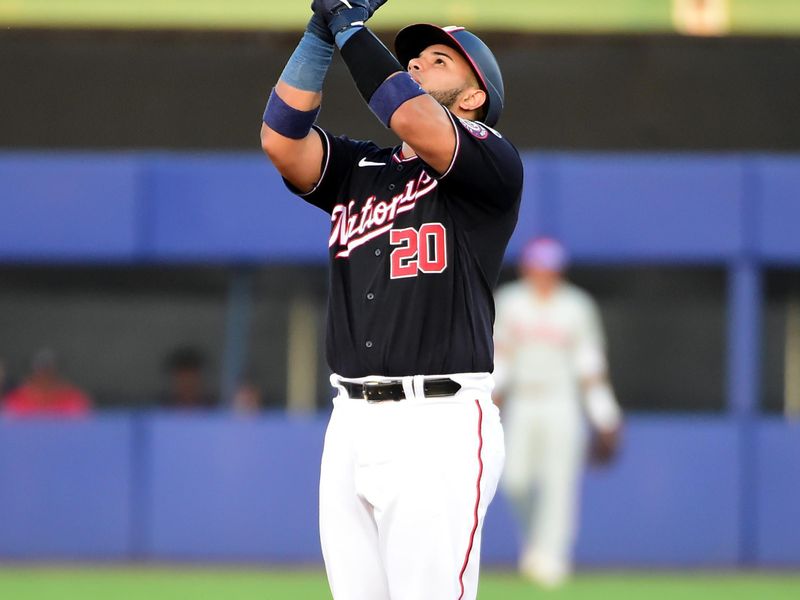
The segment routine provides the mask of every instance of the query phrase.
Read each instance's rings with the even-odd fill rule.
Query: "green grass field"
[[[321,571],[280,571],[245,569],[195,568],[28,568],[0,567],[0,599],[9,600],[322,600],[331,598]],[[558,600],[718,600],[797,600],[800,596],[800,574],[755,574],[664,573],[648,575],[640,573],[582,574],[558,591],[542,591],[523,581],[514,574],[489,571],[482,576],[479,600],[519,600],[535,598]]]
[[[310,0],[0,0],[0,24],[39,27],[165,27],[259,29],[299,29],[308,19]],[[489,2],[482,0],[390,0],[374,20],[374,27],[395,28],[413,21],[427,21],[519,31],[672,31],[672,0],[508,0]],[[800,33],[800,0],[730,0],[732,31],[736,33]]]

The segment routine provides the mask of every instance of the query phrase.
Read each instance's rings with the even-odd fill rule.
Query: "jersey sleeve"
[[[313,126],[323,142],[323,154],[320,179],[310,191],[303,193],[284,178],[284,183],[290,191],[309,203],[331,214],[335,205],[343,200],[343,196],[347,194],[351,174],[358,159],[373,150],[374,144],[350,139],[345,136],[334,136],[320,127]]]
[[[497,131],[479,122],[459,118],[448,112],[456,133],[456,146],[452,162],[448,168],[439,178],[440,184],[483,214],[494,211],[505,211],[517,202],[521,194],[523,182],[523,169],[521,159],[515,147]]]
[[[511,303],[513,292],[509,286],[505,286],[497,290],[495,297],[496,313],[494,327],[494,370],[493,374],[497,391],[501,394],[508,384],[515,351],[515,343],[513,333],[513,310]]]
[[[580,304],[581,308],[577,323],[575,351],[575,362],[578,372],[582,379],[590,379],[603,376],[607,373],[607,365],[605,353],[605,339],[599,310],[594,301],[587,297]]]

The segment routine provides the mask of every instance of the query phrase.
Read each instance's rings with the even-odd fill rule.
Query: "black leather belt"
[[[402,383],[399,379],[393,381],[356,383],[339,381],[351,398],[362,398],[369,402],[398,401],[406,398]],[[455,395],[461,388],[460,384],[449,378],[424,379],[423,392],[425,397],[443,397]]]

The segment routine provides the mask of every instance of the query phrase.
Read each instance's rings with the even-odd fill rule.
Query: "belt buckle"
[[[382,382],[374,381],[365,381],[362,385],[362,393],[363,399],[369,403],[374,403],[382,401],[380,397],[379,389]],[[378,397],[374,399],[373,395],[377,395]]]

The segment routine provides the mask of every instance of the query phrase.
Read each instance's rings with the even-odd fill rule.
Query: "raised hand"
[[[333,34],[335,34],[356,24],[363,24],[371,15],[375,11],[370,8],[371,1],[379,3],[378,7],[384,3],[379,0],[313,0],[311,7],[315,14],[320,16],[325,22]]]
[[[307,31],[329,44],[334,44],[334,37],[325,20],[319,13],[315,12],[308,24]],[[385,4],[389,0],[369,0],[368,14],[368,18],[372,16],[379,8]]]

